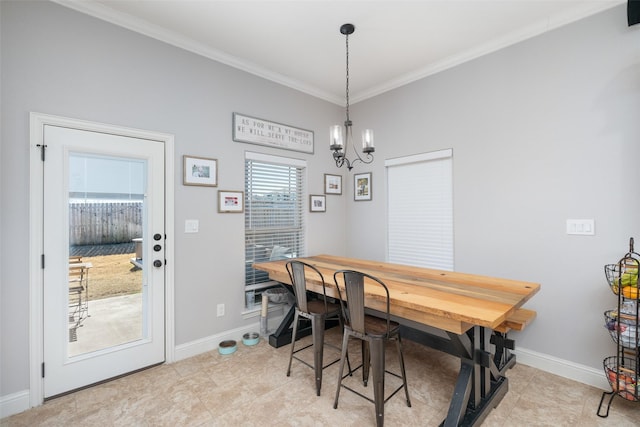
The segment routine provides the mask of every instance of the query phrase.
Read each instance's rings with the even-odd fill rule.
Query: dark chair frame
[[[328,302],[326,291],[326,284],[323,276],[317,268],[310,264],[301,261],[293,260],[286,263],[286,268],[291,281],[295,298],[295,313],[293,325],[290,357],[286,375],[290,377],[292,362],[294,358],[314,370],[317,396],[320,396],[323,369],[340,361],[339,357],[325,366],[323,360],[325,321],[329,319],[336,318],[339,322],[342,329],[343,325],[340,304]],[[321,278],[323,293],[321,300],[311,300],[307,299],[306,278],[307,270],[311,270]],[[310,320],[312,333],[312,343],[295,350],[295,344],[297,337],[298,325],[300,317]],[[299,352],[305,350],[313,345],[314,357],[314,362],[313,366],[295,355]],[[327,343],[327,345],[340,350],[340,348]]]
[[[345,323],[343,337],[341,361],[334,405],[334,409],[337,409],[341,386],[373,403],[376,411],[376,423],[378,427],[384,426],[384,404],[404,387],[407,405],[411,407],[407,383],[400,332],[400,325],[390,319],[390,300],[388,288],[381,280],[366,273],[352,270],[339,270],[334,273],[334,280],[340,299],[340,303]],[[368,285],[378,285],[384,290],[386,298],[386,311],[383,317],[373,316],[365,313],[365,278]],[[361,367],[364,387],[367,385],[370,367],[371,368],[374,386],[374,400],[343,384],[342,380]],[[344,361],[348,356],[348,346],[350,336],[361,340],[362,352],[362,363],[353,370],[349,366],[349,372],[343,376],[344,368]],[[401,370],[401,375],[385,370],[385,345],[386,341],[395,341]],[[402,384],[387,397],[384,397],[385,372],[403,380]],[[342,276],[346,297],[344,299],[340,286],[339,276]]]

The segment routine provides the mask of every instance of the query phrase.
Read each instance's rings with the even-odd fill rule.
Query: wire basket
[[[605,373],[613,391],[623,398],[630,401],[638,401],[640,392],[638,381],[638,366],[636,360],[628,357],[621,357],[618,359],[615,355],[604,359],[603,363]],[[619,359],[620,365],[617,364]]]
[[[624,258],[617,264],[608,264],[604,266],[605,275],[609,285],[614,294],[619,295],[620,289],[621,287],[623,291],[623,297],[634,299],[638,299],[638,281],[639,261],[634,258]]]
[[[627,348],[635,348],[640,346],[639,341],[640,330],[637,329],[637,318],[633,315],[623,313],[619,315],[617,310],[609,310],[604,313],[605,321],[605,327],[609,332],[614,341]]]

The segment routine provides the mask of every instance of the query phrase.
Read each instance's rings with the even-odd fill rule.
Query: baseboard
[[[235,340],[240,343],[244,334],[250,332],[260,332],[260,321],[247,325],[187,343],[179,345],[175,347],[175,361],[181,360],[214,350],[218,348],[220,342],[226,340]],[[282,320],[283,315],[274,315],[270,310],[268,320],[268,328],[271,334],[276,329]],[[268,339],[268,337],[261,337],[261,339]],[[261,319],[258,315],[256,318]]]
[[[579,364],[527,349],[519,348],[515,351],[517,363],[529,366],[575,381],[605,390],[610,391],[610,387],[603,370],[599,370],[588,366]]]
[[[28,389],[24,391],[18,392],[8,395],[4,396],[0,396],[0,419],[22,412],[30,408],[30,394]]]

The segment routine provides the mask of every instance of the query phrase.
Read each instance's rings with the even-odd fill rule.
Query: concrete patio
[[[130,342],[142,338],[142,293],[120,296],[89,301],[88,317],[84,319],[76,329],[76,340],[68,343],[69,356],[74,356]]]

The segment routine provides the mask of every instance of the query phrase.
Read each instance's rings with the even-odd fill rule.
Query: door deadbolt
[[[162,239],[162,235],[160,233],[156,233],[155,235],[154,233],[153,239],[156,241],[158,241]]]
[[[153,264],[155,268],[156,267],[161,267],[163,264],[161,260],[154,260]]]
[[[157,244],[155,245],[154,245],[153,249],[155,252],[159,252],[162,248],[161,245]]]

